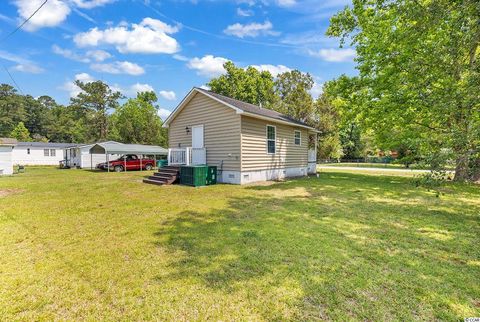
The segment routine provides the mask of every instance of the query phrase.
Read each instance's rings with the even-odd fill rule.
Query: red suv
[[[110,169],[110,171],[120,172],[125,171],[125,166],[127,171],[134,170],[140,170],[141,168],[148,171],[153,169],[155,164],[155,160],[151,159],[141,159],[136,155],[131,154],[127,154],[120,157],[119,159],[108,162],[108,169],[107,167],[107,163],[101,163],[97,164],[96,168],[98,169],[105,170]]]

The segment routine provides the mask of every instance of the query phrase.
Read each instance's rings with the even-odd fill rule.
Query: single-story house
[[[276,180],[288,177],[305,176],[309,173],[316,173],[316,158],[317,130],[304,123],[274,111],[224,96],[199,88],[193,88],[165,121],[163,125],[169,129],[169,165],[196,164],[206,164],[218,167],[218,180],[225,183],[242,184],[260,181]]]
[[[9,175],[13,174],[13,160],[12,156],[14,147],[17,142],[15,139],[7,138],[0,138],[0,175]]]
[[[59,165],[59,162],[64,159],[64,149],[73,145],[70,143],[62,143],[40,142],[18,142],[15,146],[13,150],[13,163],[16,165]]]
[[[84,169],[94,168],[99,163],[107,162],[109,157],[110,161],[121,156],[117,154],[106,155],[105,153],[95,153],[91,154],[90,149],[98,143],[93,144],[83,145],[71,145],[65,149],[65,159],[70,167],[75,168],[86,168]],[[107,143],[122,144],[115,141],[107,141],[101,143]]]

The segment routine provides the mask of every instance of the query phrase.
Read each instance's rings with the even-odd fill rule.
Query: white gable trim
[[[167,118],[163,123],[163,127],[167,128],[172,120],[177,116],[190,101],[196,93],[200,93],[220,103],[225,106],[229,107],[236,111],[237,114],[242,114],[243,112],[244,111],[215,97],[197,89],[198,88],[193,88],[187,95]]]

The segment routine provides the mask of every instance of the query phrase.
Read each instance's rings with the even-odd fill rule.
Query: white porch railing
[[[195,165],[206,164],[206,148],[195,148],[187,147],[185,148],[172,148],[168,149],[168,165]]]

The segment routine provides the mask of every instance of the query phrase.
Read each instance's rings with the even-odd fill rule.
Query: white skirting
[[[308,174],[316,174],[317,170],[316,167],[317,166],[316,161],[314,162],[309,162],[308,165]]]
[[[284,168],[263,170],[249,171],[223,171],[219,174],[218,178],[220,183],[241,184],[246,184],[256,182],[279,180],[291,177],[300,177],[308,175],[308,167],[295,167],[293,168]]]

